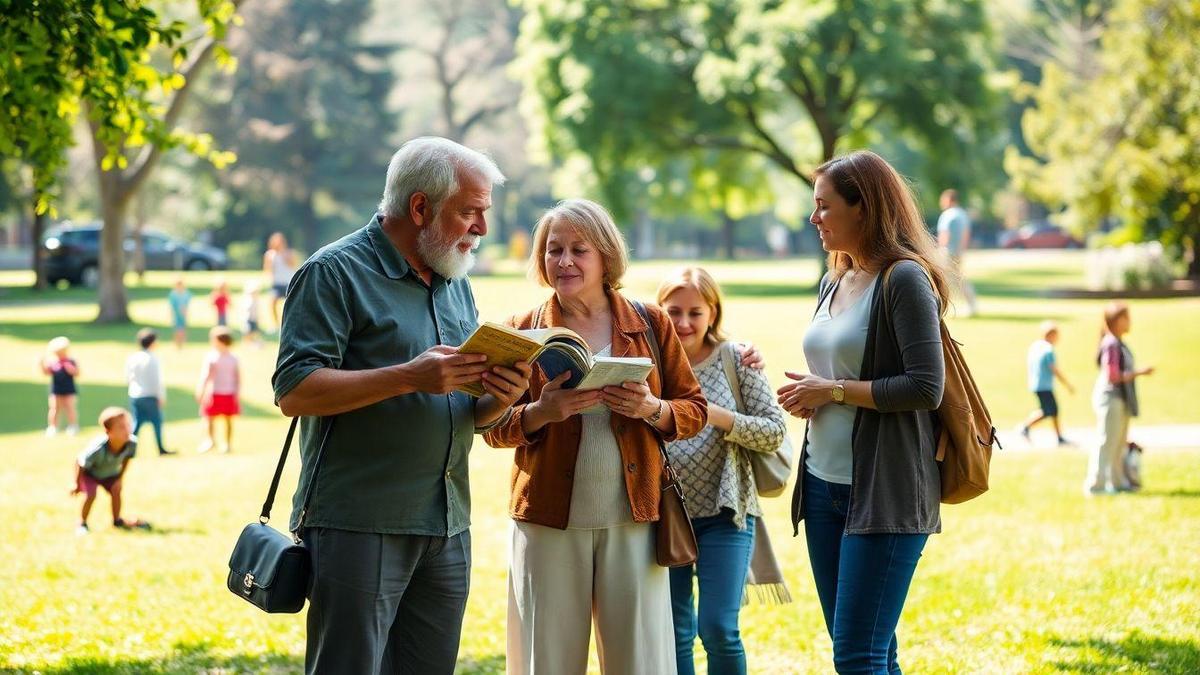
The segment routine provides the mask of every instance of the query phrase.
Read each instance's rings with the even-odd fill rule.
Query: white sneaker
[[[212,441],[206,439],[199,445],[197,449],[197,453],[200,454],[206,453],[213,449],[214,446]]]
[[[44,434],[48,437],[52,437],[57,435],[58,431],[57,426],[47,426]]]
[[[75,532],[77,536],[83,536],[89,534],[90,530],[86,523],[78,525]]]
[[[74,436],[78,433],[79,429],[78,425],[71,425],[67,428],[66,432],[68,436]]]

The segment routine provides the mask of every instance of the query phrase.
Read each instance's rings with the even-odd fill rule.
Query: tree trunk
[[[34,201],[34,216],[32,224],[32,256],[31,263],[35,276],[34,291],[41,291],[47,289],[47,282],[45,270],[45,252],[41,243],[44,234],[46,214],[38,212],[36,206],[39,197],[35,196]]]
[[[736,221],[732,218],[728,212],[721,211],[722,229],[722,241],[726,259],[730,260],[734,260],[736,256],[736,250],[735,233]]]
[[[127,295],[124,281],[125,265],[124,244],[125,224],[128,208],[129,196],[122,188],[119,171],[99,171],[100,196],[103,224],[100,243],[98,300],[99,306],[98,323],[128,323],[130,319],[127,310]]]

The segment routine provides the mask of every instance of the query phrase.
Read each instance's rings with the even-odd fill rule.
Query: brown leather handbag
[[[671,465],[663,443],[660,437],[659,446],[663,467],[662,485],[660,493],[659,518],[656,529],[656,562],[663,567],[678,567],[692,564],[697,560],[698,546],[677,473]],[[634,301],[634,306],[647,324],[646,336],[653,354],[655,365],[659,369],[661,378],[661,355],[656,333],[645,306],[640,302]]]

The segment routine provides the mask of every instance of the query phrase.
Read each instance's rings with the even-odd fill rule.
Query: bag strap
[[[738,413],[746,414],[746,408],[740,387],[741,385],[737,372],[734,350],[732,343],[726,342],[719,345],[719,357],[734,398]]]
[[[639,314],[645,322],[647,327],[644,333],[648,341],[654,359],[655,367],[659,374],[661,382],[665,385],[661,360],[661,351],[658,343],[656,331],[645,306],[642,302],[634,300],[632,303]],[[658,442],[664,468],[674,481],[675,474],[665,450],[665,446],[660,437]]]
[[[259,522],[265,526],[269,521],[271,512],[291,444],[300,418],[295,416],[290,424],[270,487],[259,517]],[[300,543],[298,532],[302,529],[308,506],[313,494],[323,455],[328,443],[335,417],[330,417],[326,422],[320,445],[315,460],[313,476],[310,480],[305,492],[296,529],[292,532],[295,542]]]

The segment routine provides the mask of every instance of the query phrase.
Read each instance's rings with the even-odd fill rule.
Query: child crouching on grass
[[[108,407],[101,412],[99,420],[105,431],[105,435],[96,437],[78,457],[75,468],[75,482],[71,490],[71,495],[86,494],[77,531],[81,535],[89,533],[87,521],[99,487],[103,487],[110,495],[114,527],[121,529],[140,528],[149,530],[149,524],[137,519],[125,520],[121,517],[123,477],[130,461],[136,454],[137,439],[131,433],[131,424],[128,411],[118,407]]]
[[[216,326],[210,332],[211,350],[205,359],[196,391],[196,398],[201,407],[201,414],[206,420],[207,436],[198,449],[201,454],[215,448],[215,419],[222,416],[226,423],[226,440],[224,452],[231,452],[234,417],[240,413],[239,399],[240,377],[238,359],[230,352],[233,341],[232,333],[226,326]]]

